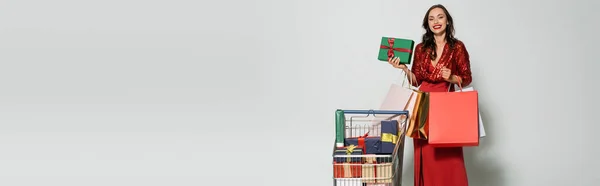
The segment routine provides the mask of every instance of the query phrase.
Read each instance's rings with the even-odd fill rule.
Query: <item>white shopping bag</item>
[[[486,136],[486,135],[482,119],[480,112],[479,114],[479,134],[480,138],[482,138]],[[472,86],[462,87],[462,91],[474,91],[474,88]],[[454,85],[454,92],[458,92],[461,91],[460,87]]]
[[[416,88],[410,83],[411,79],[408,78],[406,74],[403,74],[403,79],[401,85],[397,83],[393,83],[390,88],[387,94],[381,103],[379,110],[408,111],[408,115],[393,115],[387,116],[383,118],[378,118],[374,119],[371,125],[373,126],[373,131],[370,131],[369,135],[374,134],[371,136],[377,136],[381,135],[381,128],[380,124],[381,120],[398,120],[399,124],[398,129],[398,136],[404,135],[404,133],[409,124],[410,120],[410,115],[415,103],[417,96],[416,92]]]
[[[396,84],[392,84],[389,89],[388,93],[381,104],[380,109],[381,110],[388,110],[401,111],[406,110],[406,106],[408,102],[409,102],[414,91]]]
[[[411,100],[411,96],[414,97],[413,93],[415,93],[415,88],[411,86],[409,78],[409,82],[405,84],[405,81],[403,81],[401,85],[395,83],[390,86],[389,90],[380,107],[380,110],[391,110],[400,111],[407,110],[411,107],[406,104]],[[403,79],[407,80],[406,74]]]

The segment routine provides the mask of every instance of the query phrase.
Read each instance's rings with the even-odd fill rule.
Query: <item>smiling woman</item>
[[[453,19],[444,6],[439,4],[433,6],[428,10],[423,19],[423,27],[426,31],[422,38],[422,42],[416,46],[414,62],[410,71],[405,65],[399,63],[399,59],[390,59],[389,63],[396,68],[401,69],[410,76],[414,86],[419,86],[420,90],[426,92],[440,92],[453,91],[453,84],[460,84],[464,87],[469,85],[472,80],[469,55],[464,44],[459,40],[454,37]],[[464,161],[462,147],[440,148],[435,148],[429,145],[427,140],[413,139],[414,143],[415,173],[415,186],[443,185],[448,186],[468,186],[467,174]]]

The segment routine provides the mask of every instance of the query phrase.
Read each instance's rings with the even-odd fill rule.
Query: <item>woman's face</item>
[[[429,28],[434,34],[439,35],[444,34],[446,29],[447,23],[447,21],[446,16],[444,12],[441,8],[433,8],[429,13],[428,18],[428,22]]]

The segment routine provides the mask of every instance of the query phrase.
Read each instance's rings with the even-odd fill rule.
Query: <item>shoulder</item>
[[[462,51],[466,50],[466,47],[463,41],[456,39],[454,45],[453,49],[454,48],[456,50]]]
[[[415,46],[415,50],[417,50],[421,48],[422,48],[423,43],[419,43]]]
[[[456,40],[454,44],[453,51],[453,52],[456,56],[460,56],[467,57],[468,59],[469,53],[463,41],[457,40]]]
[[[415,47],[415,52],[421,52],[423,49],[423,43],[421,42],[422,43],[418,43]]]

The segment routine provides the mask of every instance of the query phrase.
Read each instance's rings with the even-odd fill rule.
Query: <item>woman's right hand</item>
[[[404,64],[400,64],[400,60],[399,57],[393,57],[389,59],[388,62],[390,64],[395,68],[400,69],[404,71],[406,71],[408,69],[406,65]]]

